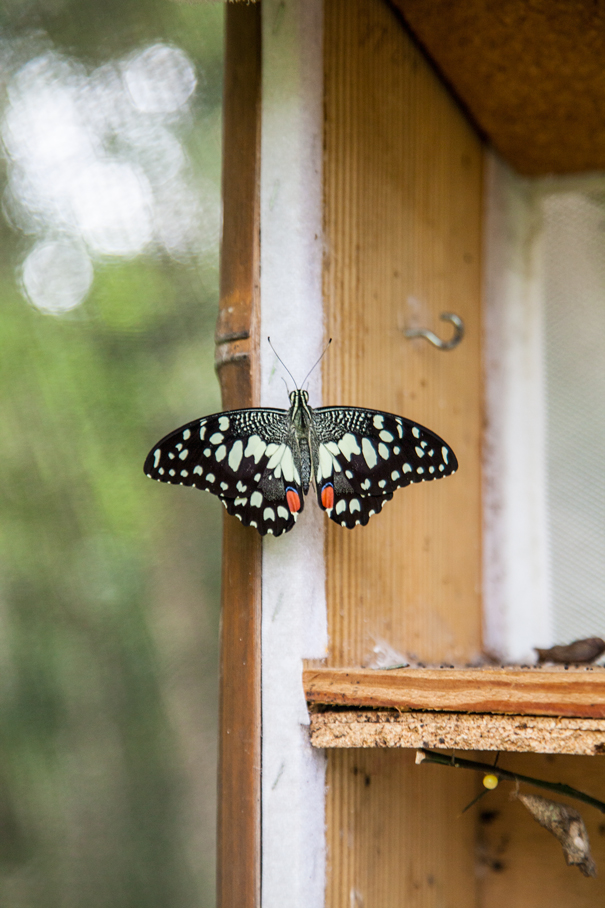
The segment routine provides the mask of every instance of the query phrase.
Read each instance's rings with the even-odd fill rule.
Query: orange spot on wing
[[[327,484],[322,488],[321,495],[321,501],[324,508],[328,510],[333,508],[334,504],[334,489],[331,484]]]
[[[299,512],[301,508],[301,503],[300,498],[298,494],[294,489],[288,488],[286,492],[286,497],[288,506],[291,513]]]

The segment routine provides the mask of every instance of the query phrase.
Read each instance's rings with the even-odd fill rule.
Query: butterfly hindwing
[[[399,416],[379,411],[350,407],[327,407],[314,410],[314,454],[315,476],[319,504],[332,520],[348,528],[366,524],[372,515],[379,512],[386,501],[391,499],[395,490],[413,483],[437,479],[454,473],[458,465],[453,451],[439,436],[417,423]]]
[[[150,452],[145,462],[144,471],[151,478],[168,483],[195,487],[219,496],[229,513],[237,517],[245,526],[253,526],[263,535],[268,533],[277,536],[290,530],[294,525],[298,511],[303,509],[304,499],[295,452],[290,443],[291,430],[287,411],[267,408],[223,412],[198,419],[179,428],[163,438]]]

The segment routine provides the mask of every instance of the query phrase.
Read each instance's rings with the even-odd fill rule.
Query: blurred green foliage
[[[217,249],[184,264],[160,255],[108,260],[96,267],[91,293],[80,307],[59,317],[38,312],[20,294],[16,270],[28,240],[2,221],[0,231],[0,904],[15,908],[194,908],[214,905],[214,824],[220,519],[218,501],[192,491],[153,484],[142,473],[143,458],[158,438],[183,422],[221,408],[211,361],[218,289]],[[44,32],[57,49],[81,60],[99,62],[154,41],[172,42],[185,50],[197,67],[198,85],[187,146],[197,174],[217,184],[220,170],[220,117],[223,5],[192,5],[144,0],[13,0],[2,5],[0,19],[5,40],[23,44],[29,35]]]

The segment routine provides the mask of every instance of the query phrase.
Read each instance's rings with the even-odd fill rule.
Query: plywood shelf
[[[303,683],[308,703],[330,706],[383,709],[388,708],[404,711],[430,711],[462,713],[505,714],[516,716],[542,716],[596,719],[605,719],[605,668],[594,666],[538,668],[503,667],[499,668],[412,668],[389,670],[377,670],[358,668],[307,668],[303,673]]]
[[[311,711],[310,732],[312,745],[319,748],[446,748],[470,750],[595,755],[605,753],[605,668],[589,666],[559,666],[544,668],[410,668],[393,670],[309,668],[303,672],[303,683]]]
[[[328,709],[311,712],[310,730],[311,744],[318,748],[443,748],[459,750],[592,755],[605,754],[605,719],[558,718],[542,716],[513,716],[498,714],[457,713],[384,710],[354,710]]]

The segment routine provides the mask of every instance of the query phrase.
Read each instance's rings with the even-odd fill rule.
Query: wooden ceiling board
[[[506,161],[525,176],[605,170],[605,0],[463,0],[390,0],[481,130]]]

